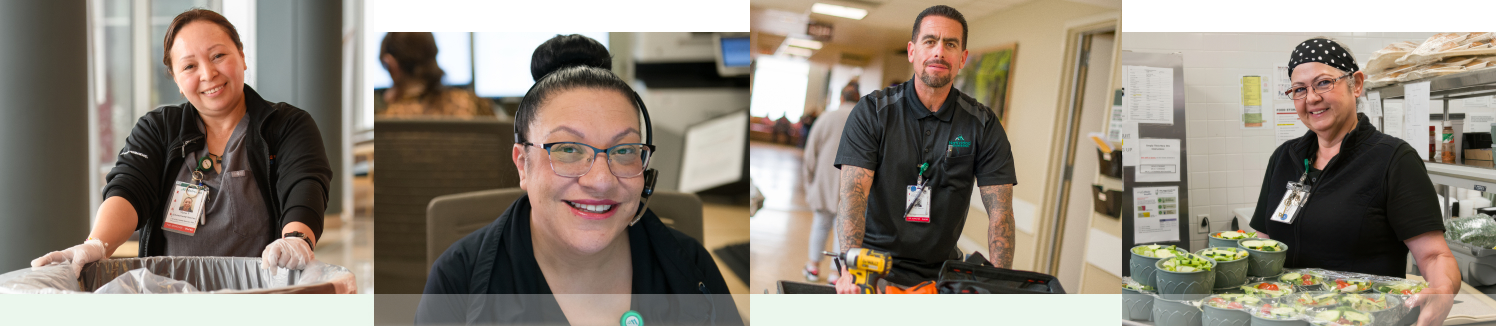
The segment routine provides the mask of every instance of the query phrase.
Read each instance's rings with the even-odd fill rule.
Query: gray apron
[[[166,256],[204,256],[259,257],[266,246],[276,239],[269,238],[270,217],[248,161],[244,138],[247,131],[248,116],[239,120],[226,145],[219,171],[204,171],[202,182],[211,189],[205,202],[206,211],[194,235],[190,236],[174,232],[164,232],[167,239]],[[197,167],[199,159],[210,154],[205,145],[201,150],[189,153],[175,181],[192,183],[192,172]],[[198,120],[199,128],[206,130],[201,120]]]

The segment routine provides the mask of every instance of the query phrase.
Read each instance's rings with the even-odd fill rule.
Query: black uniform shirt
[[[433,264],[416,315],[416,325],[564,325],[568,322],[538,264],[531,241],[531,209],[528,196],[521,196],[495,221],[452,244]],[[630,308],[651,324],[682,325],[739,325],[743,324],[724,279],[710,255],[700,243],[686,235],[665,225],[649,210],[639,222],[626,228],[630,249],[632,271]],[[613,218],[633,218],[626,215]]]
[[[1312,132],[1283,144],[1273,152],[1250,226],[1289,246],[1286,268],[1316,268],[1400,277],[1405,277],[1406,259],[1409,250],[1403,241],[1427,232],[1444,230],[1436,194],[1423,163],[1414,149],[1404,141],[1376,131],[1365,115],[1358,115],[1359,123],[1342,141],[1340,152],[1320,171],[1310,166],[1309,178],[1313,187],[1308,200],[1291,224],[1269,221],[1269,217],[1283,199],[1288,181],[1296,182],[1306,173],[1304,159],[1312,163],[1318,148],[1316,135]]]
[[[1011,147],[997,116],[985,105],[953,88],[938,111],[932,113],[920,102],[912,79],[905,83],[880,90],[863,97],[853,109],[844,129],[835,161],[835,166],[850,165],[872,170],[874,174],[867,201],[864,248],[889,251],[894,257],[894,276],[888,278],[896,283],[936,279],[941,264],[953,256],[969,208],[974,179],[979,186],[1016,184]],[[931,175],[927,191],[931,193],[930,223],[909,222],[903,217],[908,186],[915,185],[921,163],[930,163]]]

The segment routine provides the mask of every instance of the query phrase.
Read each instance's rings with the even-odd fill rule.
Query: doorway
[[[1087,289],[1085,285],[1097,283],[1085,274],[1098,268],[1086,266],[1096,264],[1094,257],[1087,257],[1090,247],[1106,244],[1087,242],[1098,240],[1090,235],[1098,217],[1093,215],[1090,184],[1110,184],[1098,173],[1100,165],[1098,158],[1101,152],[1088,135],[1095,133],[1104,134],[1112,101],[1111,95],[1116,49],[1116,27],[1114,20],[1071,28],[1067,64],[1069,81],[1065,81],[1061,99],[1063,114],[1059,151],[1060,172],[1051,182],[1059,185],[1053,194],[1055,218],[1049,228],[1047,248],[1040,248],[1049,255],[1045,267],[1064,284],[1078,284],[1082,293],[1110,293],[1103,289]],[[1115,187],[1120,187],[1122,180],[1115,180]]]

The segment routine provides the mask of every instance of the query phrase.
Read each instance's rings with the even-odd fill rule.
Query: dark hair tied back
[[[531,71],[533,79],[538,82],[547,75],[560,69],[575,66],[585,66],[611,70],[611,56],[607,48],[596,40],[577,34],[570,35],[559,35],[547,41],[538,47],[532,54]]]
[[[615,91],[634,102],[634,92],[628,84],[612,72],[612,58],[606,47],[597,41],[582,35],[558,35],[537,47],[532,56],[531,65],[531,73],[536,82],[527,93],[521,102],[515,116],[515,129],[517,141],[526,142],[530,125],[534,122],[538,109],[550,97],[563,91],[578,88],[589,88]],[[634,103],[637,112],[639,103]]]

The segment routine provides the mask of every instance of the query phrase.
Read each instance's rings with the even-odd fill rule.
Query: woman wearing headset
[[[71,262],[76,274],[84,264],[106,258],[137,230],[141,231],[139,256],[206,256],[263,257],[263,266],[300,269],[313,260],[312,248],[321,233],[331,172],[317,125],[306,112],[288,104],[269,102],[244,83],[244,48],[233,25],[219,13],[200,8],[180,13],[167,28],[163,62],[188,103],[159,107],[140,118],[118,155],[118,161],[108,175],[102,202],[89,238],[82,244],[36,258],[32,266]]]
[[[521,102],[515,121],[516,140],[512,156],[527,195],[514,202],[496,221],[454,243],[433,264],[417,315],[418,323],[537,323],[606,324],[631,316],[654,322],[689,324],[742,324],[716,263],[699,242],[666,226],[641,204],[652,185],[654,171],[646,169],[654,147],[648,143],[647,114],[630,86],[611,72],[611,59],[606,48],[596,41],[578,34],[552,37],[533,52],[531,67],[536,82]],[[652,304],[662,297],[675,297],[669,305]],[[476,296],[456,294],[518,294],[501,296]],[[643,296],[639,294],[672,294],[677,296]],[[469,309],[477,304],[482,312]],[[641,131],[641,115],[646,120]]]

